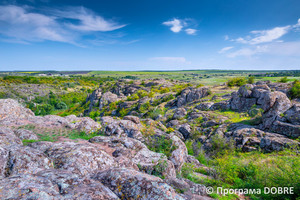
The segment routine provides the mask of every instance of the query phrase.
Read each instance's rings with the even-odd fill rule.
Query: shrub
[[[211,145],[210,153],[212,157],[219,157],[224,155],[229,154],[235,150],[234,142],[232,140],[230,141],[225,141],[227,140],[223,137],[218,135],[215,135],[211,137]]]
[[[161,94],[166,93],[170,91],[170,89],[165,87],[161,87],[163,88],[160,88],[158,92]]]
[[[246,84],[246,79],[243,77],[235,77],[237,78],[233,78],[228,81],[227,84],[229,87],[237,86],[241,86],[245,84]]]
[[[248,77],[247,83],[249,84],[253,84],[255,81],[255,77],[253,76],[249,76],[251,77]]]
[[[167,127],[166,133],[171,133],[175,131],[173,128],[169,127],[168,129]]]
[[[185,143],[185,144],[187,148],[189,156],[190,155],[194,155],[193,145],[193,141],[191,140],[187,140]]]
[[[157,108],[153,109],[149,114],[149,117],[155,120],[156,119],[160,116],[158,115],[164,115],[165,111],[163,108]]]
[[[98,111],[91,111],[89,115],[89,117],[90,117],[95,120],[96,118],[96,117],[100,116],[100,112]]]
[[[138,90],[136,94],[137,94],[139,98],[144,98],[142,97],[148,96],[148,93],[144,90]]]
[[[290,94],[292,98],[300,98],[300,81],[295,81],[293,84],[293,86],[290,90]]]
[[[285,83],[286,83],[290,80],[286,77],[281,78],[278,82]]]
[[[123,117],[127,115],[128,113],[128,109],[125,109],[123,108],[119,111],[120,117]]]
[[[60,102],[55,105],[56,109],[58,109],[61,110],[59,109],[63,110],[67,109],[67,107],[66,103],[62,102]]]
[[[139,99],[139,97],[137,93],[136,93],[132,95],[127,97],[127,101],[134,101]]]
[[[138,112],[144,113],[148,111],[150,107],[151,106],[149,101],[145,103],[140,105],[138,110],[140,111]]]
[[[176,146],[172,144],[173,142],[165,136],[150,135],[148,138],[147,146],[149,150],[159,153],[163,153],[164,154],[168,157],[170,157],[172,152],[177,148]]]

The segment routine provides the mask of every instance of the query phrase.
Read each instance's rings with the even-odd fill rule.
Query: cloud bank
[[[234,47],[226,47],[220,50],[219,53],[226,53],[226,57],[233,58],[241,56],[251,57],[251,56],[263,54],[274,55],[281,56],[279,55],[291,56],[300,55],[299,50],[300,50],[299,41],[286,42],[281,39],[284,35],[289,34],[287,33],[298,31],[300,27],[300,19],[298,19],[297,23],[293,25],[282,26],[264,30],[257,30],[251,31],[249,36],[244,37],[240,37],[236,39],[231,39],[227,36],[225,36],[225,41],[229,41],[238,43],[243,46],[235,51],[227,52]]]
[[[104,18],[83,7],[70,7],[63,10],[52,10],[48,13],[40,13],[36,11],[32,7],[9,5],[4,6],[0,6],[0,34],[5,37],[5,39],[12,41],[30,42],[41,41],[52,41],[76,44],[77,39],[93,32],[105,32],[120,29],[126,25],[120,25],[113,21],[104,19]]]

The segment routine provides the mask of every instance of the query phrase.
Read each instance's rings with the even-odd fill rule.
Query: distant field
[[[263,75],[270,73],[283,73],[286,71],[250,71],[228,70],[188,70],[186,71],[93,71],[88,74],[89,75],[103,77],[111,77],[121,79],[127,78],[130,79],[141,79],[158,78],[162,78],[178,80],[186,81],[188,82],[207,85],[215,85],[222,84],[228,81],[228,79],[236,77],[247,77],[250,75],[257,75],[256,80],[264,80],[277,81],[286,75],[275,77],[267,77]],[[299,79],[299,77],[292,77],[289,79],[294,80]]]

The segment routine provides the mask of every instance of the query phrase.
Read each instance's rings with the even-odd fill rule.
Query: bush
[[[247,83],[246,79],[243,77],[235,77],[237,78],[233,78],[228,81],[227,84],[229,87],[237,86],[241,86]]]
[[[153,135],[154,136],[149,136],[148,139],[147,146],[149,150],[159,153],[163,153],[164,154],[168,157],[170,157],[172,152],[175,150],[176,150],[176,146],[172,144],[173,142],[173,141],[169,139],[165,136],[161,136]]]
[[[127,115],[128,113],[128,109],[125,109],[123,108],[119,111],[120,117],[123,117]]]
[[[250,76],[247,81],[248,84],[253,84],[255,81],[255,77],[254,76]]]
[[[300,81],[295,81],[292,88],[291,87],[290,92],[291,98],[300,98]]]
[[[235,150],[234,142],[232,141],[225,141],[227,140],[223,137],[218,135],[213,135],[211,139],[211,145],[210,153],[212,157],[218,157],[223,156],[227,154],[229,154]]]
[[[63,102],[58,102],[60,103],[57,103],[55,107],[57,108],[55,109],[63,110],[67,109],[67,105]]]
[[[148,111],[150,107],[151,106],[149,101],[145,103],[140,105],[140,106],[138,110],[140,113],[144,113]]]
[[[155,120],[157,119],[159,115],[164,115],[165,111],[164,109],[160,108],[156,108],[154,109],[149,113],[149,117]]]
[[[290,80],[286,77],[281,78],[278,82],[285,83],[286,83]]]

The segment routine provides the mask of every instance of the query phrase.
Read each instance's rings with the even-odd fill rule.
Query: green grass
[[[264,187],[294,187],[294,194],[276,194],[272,195],[263,193],[261,194],[252,195],[250,199],[268,199],[272,200],[274,199],[278,200],[293,199],[299,198],[300,192],[300,158],[298,153],[291,150],[284,150],[284,151],[265,154],[260,151],[245,153],[235,151],[229,152],[209,161],[209,165],[215,169],[216,171],[215,175],[213,179],[202,179],[193,176],[194,169],[190,166],[185,166],[183,174],[184,177],[189,179],[196,183],[212,186],[216,189],[218,187],[238,189],[240,188],[259,189],[263,191]],[[228,196],[228,200],[236,198]]]
[[[68,135],[69,138],[74,140],[75,139],[81,139],[88,140],[96,136],[102,135],[100,134],[96,133],[88,134],[84,133],[86,132],[80,131],[82,132],[74,131],[72,132]]]
[[[214,115],[219,115],[217,116],[221,115],[229,118],[230,119],[226,122],[237,123],[245,121],[250,120],[253,118],[247,113],[241,113],[228,110],[229,111],[214,111]]]
[[[37,140],[29,140],[25,139],[23,140],[22,141],[23,145],[26,146],[29,144],[39,141]]]

